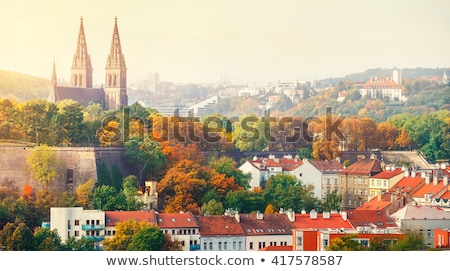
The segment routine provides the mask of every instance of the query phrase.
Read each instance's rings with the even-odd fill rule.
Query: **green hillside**
[[[3,70],[0,70],[0,98],[7,98],[12,99],[18,102],[24,101],[32,99],[45,99],[48,97],[51,90],[51,82],[49,79],[45,79],[20,73]]]

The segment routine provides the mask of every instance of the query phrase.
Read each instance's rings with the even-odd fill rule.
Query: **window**
[[[224,250],[227,250],[228,249],[227,244],[227,242],[224,242]]]
[[[241,250],[242,248],[242,243],[240,240],[238,244],[238,249]]]
[[[297,246],[302,246],[302,237],[297,237]]]
[[[74,231],[74,236],[79,236],[79,231]]]
[[[213,246],[211,241],[209,244],[209,250],[210,250],[214,249],[212,248]]]
[[[249,245],[250,250],[253,250],[253,242],[250,242]]]
[[[362,177],[360,176],[358,176],[358,184],[362,184]]]
[[[203,246],[203,247],[206,252],[207,248],[207,243],[205,242],[204,241]]]
[[[73,169],[67,169],[66,178],[66,182],[69,183],[73,183]]]
[[[233,241],[233,249],[236,250],[236,241]]]
[[[75,226],[79,226],[79,220],[75,220],[74,223]]]
[[[218,249],[221,250],[222,250],[222,242],[218,242]]]

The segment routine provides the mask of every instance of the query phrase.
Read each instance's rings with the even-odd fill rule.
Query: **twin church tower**
[[[83,18],[80,19],[80,27],[75,56],[74,54],[71,70],[71,86],[58,86],[56,72],[55,63],[53,63],[52,86],[53,88],[49,97],[49,102],[55,102],[66,99],[71,99],[80,102],[85,106],[92,102],[101,104],[105,110],[117,110],[128,103],[126,78],[127,80],[125,59],[122,51],[118,29],[117,18],[115,18],[114,27],[110,51],[107,57],[105,72],[105,85],[100,88],[93,88],[93,80],[91,60],[88,51],[83,23]]]

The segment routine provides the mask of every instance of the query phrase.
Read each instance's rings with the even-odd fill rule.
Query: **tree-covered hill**
[[[45,79],[21,73],[3,70],[0,70],[0,98],[7,98],[12,99],[19,102],[34,99],[45,99],[48,97],[51,90],[51,82],[49,79]]]

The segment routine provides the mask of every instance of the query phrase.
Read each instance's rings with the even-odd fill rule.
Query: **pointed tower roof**
[[[52,80],[52,85],[55,87],[57,84],[57,79],[56,70],[55,59],[53,62],[53,68],[51,82]]]
[[[123,53],[122,55],[122,50],[120,40],[119,32],[118,30],[117,17],[115,17],[115,21],[112,39],[110,51],[107,60],[106,68],[117,68],[126,69],[125,59]]]
[[[72,65],[72,69],[78,69],[82,68],[90,70],[92,70],[92,68],[90,56],[88,53],[87,46],[84,29],[83,24],[83,17],[81,17],[80,20],[80,28],[78,37],[77,44],[76,52],[74,56]]]

